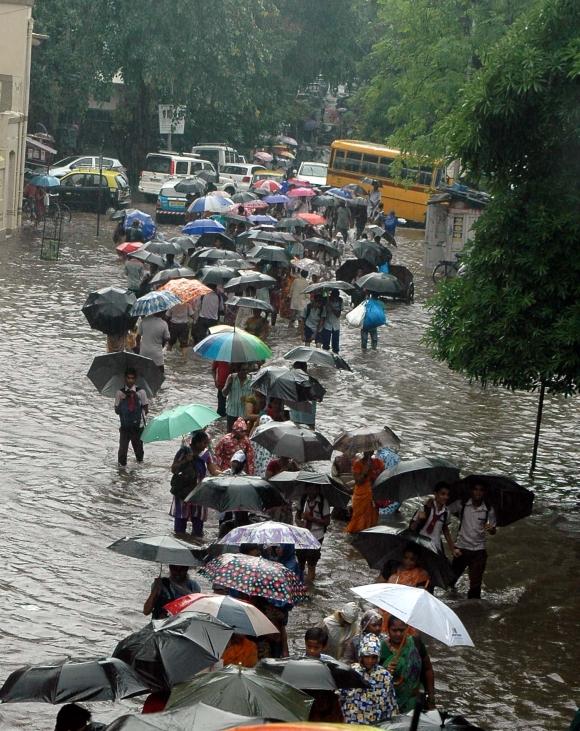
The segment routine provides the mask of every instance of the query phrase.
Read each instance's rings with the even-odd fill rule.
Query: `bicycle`
[[[59,219],[64,222],[69,224],[71,221],[71,212],[69,206],[59,201],[58,194],[49,194],[49,205],[45,213],[45,217],[52,220]]]
[[[440,260],[433,269],[432,276],[433,282],[436,284],[444,279],[456,277],[458,275],[461,264],[459,255],[456,255],[456,260]]]

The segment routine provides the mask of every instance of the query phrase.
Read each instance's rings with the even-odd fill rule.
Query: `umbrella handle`
[[[425,704],[425,697],[424,692],[418,695],[412,718],[411,723],[409,727],[409,731],[417,731],[419,724],[421,712],[423,711]]]

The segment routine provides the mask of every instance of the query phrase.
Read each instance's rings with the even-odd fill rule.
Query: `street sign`
[[[185,114],[186,109],[185,106],[163,105],[159,105],[158,109],[159,113],[159,134],[184,134]]]

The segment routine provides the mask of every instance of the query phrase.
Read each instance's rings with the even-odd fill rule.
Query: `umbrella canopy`
[[[262,200],[257,199],[253,200],[247,202],[243,204],[244,208],[244,213],[247,215],[251,214],[259,210],[266,210],[269,205]]]
[[[332,451],[332,445],[321,433],[307,428],[298,426],[291,421],[284,422],[269,422],[258,427],[250,438],[277,456],[284,456],[292,458],[301,463],[305,462],[330,459]]]
[[[201,213],[208,212],[219,213],[228,211],[234,204],[233,200],[223,195],[216,192],[212,193],[197,199],[189,206],[188,211],[194,213]]]
[[[143,249],[143,245],[137,251],[133,252],[128,255],[131,258],[139,260],[151,265],[154,265],[160,268],[164,266],[165,262],[163,258],[157,254]]]
[[[172,536],[158,535],[137,535],[132,537],[126,536],[110,544],[107,548],[116,553],[138,559],[163,564],[182,566],[198,566],[201,562],[194,555],[192,545]]]
[[[198,240],[198,236],[187,236],[182,235],[171,238],[170,241],[171,241],[179,245],[184,253],[186,253],[191,250],[195,248]]]
[[[507,476],[490,474],[467,475],[452,486],[450,501],[457,499],[465,503],[470,497],[471,487],[475,484],[481,484],[485,489],[484,501],[488,507],[493,507],[498,527],[504,527],[516,521],[531,515],[533,507],[534,493],[523,487]]]
[[[265,214],[255,214],[248,217],[251,223],[256,224],[269,224],[273,225],[277,223],[277,219],[272,216]]]
[[[142,434],[142,441],[147,443],[174,439],[193,431],[199,431],[220,418],[219,414],[213,409],[202,404],[193,403],[185,405],[181,405],[165,411],[148,422]]]
[[[352,544],[363,556],[370,567],[382,572],[387,563],[392,562],[393,568],[402,562],[405,549],[412,543],[419,555],[419,566],[429,573],[431,585],[445,588],[453,584],[454,576],[449,563],[444,555],[439,554],[432,546],[431,541],[408,529],[398,529],[387,526],[382,525],[364,530],[354,535]]]
[[[138,389],[144,389],[150,398],[156,394],[164,380],[164,376],[152,359],[126,351],[110,353],[95,357],[88,372],[87,376],[103,396],[115,397],[117,391],[125,387],[125,373],[128,368],[134,368],[137,373],[136,385]]]
[[[278,629],[260,610],[251,604],[222,594],[207,594],[197,593],[181,597],[167,604],[164,608],[172,615],[180,614],[184,615],[191,611],[206,613],[218,619],[233,628],[235,632],[254,637],[271,634],[278,634]]]
[[[351,191],[340,188],[331,188],[326,191],[325,195],[326,195],[346,201],[350,200],[355,197],[353,192]]]
[[[309,237],[302,241],[303,246],[307,249],[311,249],[317,251],[325,247],[329,243],[326,239],[319,237]]]
[[[321,225],[325,224],[326,220],[324,216],[316,213],[298,213],[296,217],[303,220],[312,226]]]
[[[350,365],[341,357],[333,353],[308,346],[296,346],[283,355],[283,359],[294,362],[302,362],[311,364],[317,366],[334,368],[338,370],[343,370],[352,371]]]
[[[268,163],[272,161],[273,160],[273,156],[269,153],[265,151],[258,151],[254,153],[254,158],[257,160]]]
[[[130,312],[136,301],[135,295],[129,291],[114,287],[108,287],[90,293],[82,308],[83,313],[92,328],[108,335],[124,334],[136,324],[136,318],[131,316]]]
[[[236,193],[232,196],[232,200],[234,203],[241,204],[249,203],[249,202],[257,200],[258,196],[256,194],[249,191],[244,191]]]
[[[305,221],[296,217],[288,217],[286,218],[280,219],[276,225],[277,229],[287,229],[304,228],[309,224]]]
[[[143,715],[125,715],[117,719],[107,726],[105,731],[224,731],[229,728],[235,727],[264,724],[266,720],[255,717],[249,717],[235,714],[201,703],[196,703],[179,709]]]
[[[117,658],[108,658],[103,660],[94,660],[82,662],[65,662],[55,665],[28,665],[11,673],[0,690],[0,702],[5,703],[30,702],[42,702],[56,704],[74,702],[114,701],[148,692],[149,688],[127,664]]]
[[[326,391],[318,381],[300,369],[289,368],[284,366],[267,366],[259,370],[253,378],[252,383],[252,388],[268,397],[279,398],[287,402],[295,403],[314,400],[322,401]]]
[[[203,264],[224,261],[235,260],[239,255],[234,251],[213,247],[207,247],[196,251],[192,256],[189,262],[191,266],[195,266],[199,263]]]
[[[280,193],[269,195],[264,198],[264,202],[270,205],[280,204],[285,205],[290,201],[289,197],[285,195]]]
[[[200,235],[206,233],[222,233],[225,231],[225,227],[217,222],[210,219],[202,219],[188,222],[182,229],[182,234],[193,235]]]
[[[196,242],[196,246],[200,249],[207,248],[218,248],[230,252],[235,251],[235,243],[233,239],[225,234],[220,232],[219,233],[214,232],[210,233],[202,233]]]
[[[194,279],[172,279],[162,286],[158,292],[167,294],[176,297],[180,303],[188,303],[211,292],[211,289],[199,281]]]
[[[265,672],[277,675],[285,682],[302,690],[321,690],[334,691],[340,688],[366,687],[366,683],[358,673],[347,664],[334,660],[320,660],[308,657],[287,657],[282,659],[266,658],[261,660],[256,667],[256,672]]]
[[[211,508],[221,512],[243,510],[255,512],[263,512],[275,507],[283,506],[286,502],[279,491],[264,479],[249,475],[222,475],[207,478],[195,487],[187,501]]]
[[[347,282],[339,280],[323,281],[309,285],[304,291],[304,293],[308,293],[326,290],[336,290],[348,292],[356,289],[353,285]]]
[[[319,262],[309,258],[297,259],[299,258],[295,258],[291,260],[291,265],[302,271],[306,271],[309,275],[315,274],[320,275],[322,271],[322,268]]]
[[[284,495],[287,500],[298,499],[309,492],[312,486],[316,487],[332,507],[347,508],[351,495],[343,490],[341,486],[331,478],[329,474],[306,471],[293,472],[285,471],[270,478],[270,482],[276,486]]]
[[[375,271],[377,268],[366,260],[349,258],[344,261],[336,270],[335,275],[338,279],[351,282],[350,281],[363,275]]]
[[[143,250],[152,252],[161,256],[174,255],[174,256],[181,255],[183,251],[182,247],[174,241],[161,239],[154,239],[143,245]]]
[[[280,190],[281,184],[273,180],[262,180],[256,182],[253,187],[254,191],[259,194],[272,194],[276,193]]]
[[[221,545],[238,546],[244,544],[256,544],[260,545],[279,544],[285,544],[294,545],[296,549],[308,549],[319,550],[321,545],[309,530],[293,525],[269,520],[238,527],[233,529],[217,542]]]
[[[221,587],[234,589],[249,596],[256,596],[290,605],[302,600],[306,597],[306,589],[293,572],[285,568],[282,564],[257,557],[241,554],[224,553],[211,561],[200,569],[200,573],[217,585]]]
[[[449,646],[475,646],[462,622],[452,609],[427,591],[421,588],[407,586],[400,584],[381,583],[350,588],[352,592],[370,603],[388,612],[410,626],[440,641]]]
[[[139,242],[126,242],[116,246],[116,249],[119,253],[127,255],[136,251],[142,248],[143,244]]]
[[[367,196],[367,191],[363,187],[355,183],[350,183],[352,184],[347,184],[342,187],[342,189],[351,193],[355,196]]]
[[[441,481],[452,483],[459,479],[459,468],[447,460],[436,458],[424,458],[402,461],[394,467],[383,471],[374,482],[373,489],[375,499],[389,499],[394,501],[401,502],[410,498],[430,494],[435,484]]]
[[[273,244],[284,247],[288,243],[294,242],[295,238],[290,234],[278,231],[264,231],[256,229],[253,229],[248,232],[248,238],[253,240],[254,243],[258,242]]]
[[[172,267],[172,268],[161,270],[149,281],[152,285],[163,284],[174,279],[180,279],[195,278],[195,272],[187,267]]]
[[[235,296],[228,300],[226,304],[232,307],[242,307],[261,310],[268,312],[274,312],[274,307],[270,304],[254,298],[248,297],[239,297]]]
[[[202,195],[206,189],[206,182],[202,179],[194,176],[190,178],[184,178],[174,186],[175,191],[186,194],[197,195]]]
[[[289,722],[307,720],[313,700],[309,696],[284,682],[277,677],[260,674],[256,670],[233,666],[228,666],[221,670],[204,674],[186,684],[173,689],[167,707],[169,709],[190,706],[192,702],[202,702],[223,710],[244,715],[256,715],[266,718]]]
[[[31,178],[29,182],[33,185],[38,187],[51,188],[59,187],[61,183],[60,178],[46,174],[41,175],[36,175]]]
[[[180,298],[171,292],[159,290],[150,292],[139,298],[133,306],[131,312],[132,316],[149,316],[170,309],[176,305],[181,304]]]
[[[331,207],[337,207],[339,204],[339,200],[337,197],[324,193],[313,197],[312,202],[313,206],[326,208]]]
[[[284,249],[274,245],[259,244],[248,252],[248,256],[253,259],[264,261],[275,262],[282,263],[288,265],[290,258]]]
[[[355,256],[358,258],[366,260],[374,265],[378,265],[383,264],[390,260],[391,256],[391,252],[385,247],[371,240],[363,239],[358,241],[353,245],[352,250]]]
[[[223,284],[235,277],[237,273],[235,269],[225,266],[207,266],[202,268],[198,273],[199,281],[200,281],[207,285],[212,284]]]
[[[301,197],[308,198],[316,196],[318,194],[312,188],[302,187],[296,187],[298,188],[293,188],[288,191],[287,194],[290,198]]]
[[[200,613],[191,613],[183,617],[178,616],[151,623],[120,641],[114,651],[113,656],[122,660],[132,667],[153,690],[164,690],[178,683],[187,681],[200,671],[206,669],[218,661],[233,633],[229,626],[209,615]]]
[[[124,230],[127,231],[130,229],[136,229],[140,231],[145,241],[152,239],[158,229],[151,216],[138,209],[131,209],[126,212],[123,223]]]
[[[254,271],[248,271],[246,272],[242,272],[239,276],[232,279],[224,286],[224,290],[242,290],[242,291],[248,287],[261,288],[271,288],[279,285],[274,277]]]
[[[272,351],[261,339],[241,329],[211,334],[195,345],[194,352],[203,358],[214,361],[223,361],[233,363],[253,362],[266,360],[272,356]]]
[[[400,281],[393,275],[380,272],[372,272],[356,280],[356,285],[362,289],[373,293],[397,297],[402,293],[402,289]]]
[[[388,427],[363,426],[354,429],[341,432],[332,445],[335,449],[349,455],[353,455],[363,452],[375,451],[384,447],[391,449],[398,452],[400,448],[400,438]]]
[[[298,142],[295,139],[288,136],[283,135],[279,135],[276,139],[276,141],[287,145],[294,146],[298,146]]]

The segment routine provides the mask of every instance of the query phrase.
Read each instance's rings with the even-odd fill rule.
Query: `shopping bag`
[[[380,301],[373,299],[366,300],[366,306],[365,315],[363,319],[363,326],[365,330],[370,330],[386,324],[386,317],[383,305]]]
[[[363,301],[346,315],[346,320],[349,325],[360,328],[362,324],[365,317],[367,301]]]

